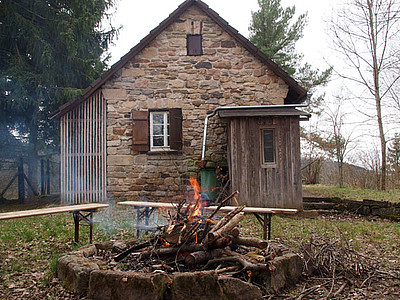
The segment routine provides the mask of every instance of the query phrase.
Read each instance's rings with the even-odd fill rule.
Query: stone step
[[[306,210],[333,210],[336,208],[337,204],[333,203],[324,203],[326,202],[317,203],[311,202],[313,203],[308,202],[304,202],[303,205],[303,209]]]
[[[307,202],[318,203],[322,202],[331,203],[339,203],[343,200],[342,199],[335,197],[320,197],[308,196],[304,196],[303,198],[303,202]]]

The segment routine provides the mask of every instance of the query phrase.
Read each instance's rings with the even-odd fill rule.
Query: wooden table
[[[90,226],[90,243],[92,243],[93,227],[93,213],[101,208],[105,208],[109,206],[108,204],[92,203],[88,204],[85,204],[66,206],[46,208],[29,210],[8,212],[4,213],[0,213],[0,220],[4,220],[36,216],[43,215],[56,214],[69,212],[73,214],[73,216],[75,227],[75,234],[74,238],[75,242],[79,242],[79,229],[80,221],[84,221],[86,223]]]
[[[263,237],[265,240],[268,236],[269,241],[271,238],[271,218],[273,214],[294,214],[299,211],[296,209],[272,208],[250,207],[245,207],[243,211],[245,213],[252,213],[256,218],[262,227],[263,229]],[[155,208],[172,209],[176,208],[178,204],[168,203],[155,202],[135,201],[124,201],[116,203],[121,206],[131,206],[135,208],[139,212],[140,209],[152,208],[148,211],[147,209],[148,213],[142,213],[142,218],[144,218],[147,224],[149,216]],[[224,212],[229,212],[235,209],[237,206],[222,206],[219,211]],[[212,212],[216,210],[217,206],[202,207],[203,210]],[[142,226],[142,228],[146,229],[146,226]],[[138,220],[140,214],[138,212]],[[140,229],[140,225],[138,228]]]

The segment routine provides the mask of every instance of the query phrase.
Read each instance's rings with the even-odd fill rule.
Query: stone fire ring
[[[129,272],[104,270],[104,262],[90,257],[97,255],[99,244],[86,246],[78,250],[65,255],[59,258],[57,266],[57,275],[65,287],[81,297],[86,296],[91,299],[114,299],[118,300],[143,299],[172,299],[176,300],[193,299],[263,299],[261,290],[256,286],[238,279],[217,274],[213,271],[173,273],[173,274]],[[266,290],[273,293],[297,283],[300,279],[303,266],[302,259],[296,254],[288,252],[271,260],[270,271],[260,274]],[[102,249],[111,242],[105,242],[104,245],[100,245]]]

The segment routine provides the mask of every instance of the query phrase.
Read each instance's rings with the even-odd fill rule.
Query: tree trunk
[[[378,64],[377,41],[377,36],[378,36],[376,23],[374,19],[375,16],[373,12],[373,1],[368,0],[368,4],[369,14],[370,32],[371,36],[372,48],[373,67],[374,87],[374,95],[376,107],[377,119],[379,129],[379,133],[381,146],[381,171],[380,190],[386,190],[386,142],[384,130],[383,126],[381,102],[380,87],[379,78],[380,80],[380,68]]]
[[[34,189],[38,192],[39,180],[39,164],[38,149],[37,151],[38,145],[38,128],[36,122],[32,119],[29,134],[29,142],[30,148],[28,152],[29,156],[26,160],[28,166],[26,174]],[[32,191],[29,190],[29,196],[32,197],[33,195]]]

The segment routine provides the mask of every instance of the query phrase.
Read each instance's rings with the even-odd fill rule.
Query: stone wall
[[[373,200],[365,199],[361,201],[345,199],[341,199],[336,197],[303,197],[303,201],[304,209],[309,210],[329,210],[348,211],[365,215],[379,216],[380,217],[400,221],[400,203],[394,202]]]
[[[283,104],[289,88],[284,81],[269,70],[201,11],[195,7],[191,7],[153,41],[145,49],[129,62],[111,79],[104,84],[102,91],[107,103],[107,172],[109,196],[130,199],[134,199],[141,195],[145,195],[147,200],[164,201],[181,194],[182,186],[188,176],[198,174],[198,163],[201,157],[202,137],[206,114],[220,106],[230,106]],[[132,128],[131,109],[146,111],[147,109],[182,108],[183,120],[183,152],[157,154],[132,152]],[[216,116],[209,120],[206,159],[217,164],[226,164],[226,125]],[[203,56],[186,56],[186,35],[200,33],[203,37]]]

